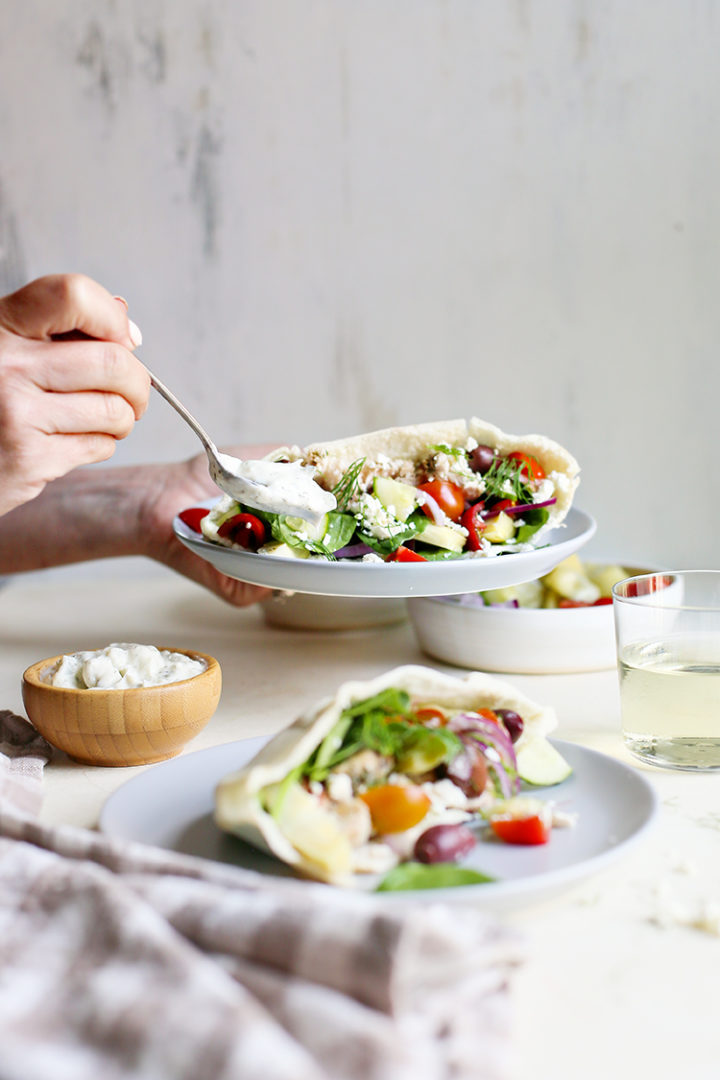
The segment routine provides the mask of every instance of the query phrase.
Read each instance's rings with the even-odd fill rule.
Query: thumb
[[[136,348],[143,340],[137,327],[128,318],[126,308],[105,289],[91,278],[78,274],[64,274],[41,277],[0,300],[0,326],[21,336],[48,341],[54,336],[78,333],[101,340],[112,341],[131,349]]]

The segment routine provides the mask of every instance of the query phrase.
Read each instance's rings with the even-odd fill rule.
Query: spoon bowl
[[[243,460],[220,452],[205,430],[173,393],[147,368],[153,387],[175,410],[197,435],[207,454],[210,476],[221,490],[243,504],[265,512],[300,517],[315,524],[337,506],[335,496],[321,488],[313,479],[314,468],[295,462],[276,462],[265,460]]]

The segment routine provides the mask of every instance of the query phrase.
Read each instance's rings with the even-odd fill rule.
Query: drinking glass
[[[702,771],[720,769],[720,570],[654,573],[623,579],[612,588],[620,687],[623,738],[632,755],[653,765],[683,770]]]

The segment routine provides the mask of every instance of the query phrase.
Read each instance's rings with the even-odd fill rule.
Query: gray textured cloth
[[[514,1071],[510,1032],[510,983],[521,953],[516,936],[472,908],[385,900],[289,879],[278,879],[137,844],[124,843],[81,828],[41,826],[32,816],[40,805],[43,767],[51,751],[25,720],[0,711],[0,1080],[335,1080],[506,1080]]]

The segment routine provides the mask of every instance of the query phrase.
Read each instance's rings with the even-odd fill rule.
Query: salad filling
[[[315,470],[315,481],[335,497],[336,507],[312,525],[303,519],[257,511],[226,495],[210,511],[199,514],[196,507],[179,515],[211,542],[234,548],[283,557],[410,562],[492,556],[533,549],[547,530],[563,522],[578,482],[578,465],[559,445],[541,436],[510,437],[486,422],[471,420],[393,429],[339,442],[275,451],[273,461],[301,462]]]
[[[219,826],[264,847],[311,878],[349,885],[365,875],[385,875],[406,862],[430,865],[460,862],[488,832],[511,843],[547,843],[552,825],[568,822],[554,817],[551,804],[522,794],[524,763],[543,762],[542,783],[557,783],[571,773],[567,764],[542,734],[554,721],[554,715],[525,699],[496,679],[475,673],[460,680],[417,667],[406,667],[366,684],[349,684],[340,690],[334,702],[282,732],[243,770],[224,779],[216,791],[216,820]]]

